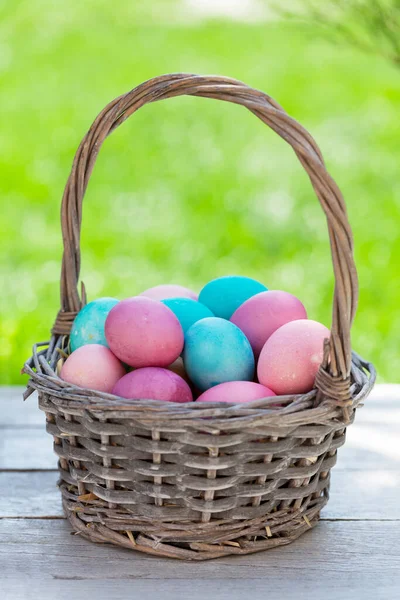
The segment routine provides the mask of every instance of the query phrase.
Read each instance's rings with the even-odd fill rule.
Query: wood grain
[[[124,591],[133,597],[135,592],[144,594],[144,598],[154,598],[161,593],[164,600],[187,597],[204,599],[205,593],[211,598],[240,598],[251,589],[251,597],[255,599],[265,598],[267,589],[270,598],[369,598],[369,591],[379,589],[380,595],[375,597],[388,599],[397,598],[400,581],[400,561],[398,539],[400,532],[400,523],[325,522],[292,545],[250,556],[222,558],[216,561],[197,564],[150,557],[106,545],[94,545],[78,536],[68,535],[67,522],[26,520],[22,521],[0,520],[0,559],[2,566],[2,577],[10,582],[19,579],[20,590],[46,591],[45,598],[50,598],[50,592],[57,590],[56,598],[70,598],[78,590],[96,593],[98,598],[121,598]],[[373,542],[373,569],[371,569],[371,539]]]

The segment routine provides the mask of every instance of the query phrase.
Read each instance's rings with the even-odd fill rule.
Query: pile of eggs
[[[151,288],[134,297],[119,301],[113,298],[101,298],[88,303],[76,316],[70,336],[70,354],[60,368],[60,377],[71,384],[131,399],[149,399],[182,403],[194,401],[242,403],[277,395],[306,393],[313,388],[316,374],[323,358],[323,342],[331,334],[323,324],[307,319],[306,310],[300,300],[286,291],[273,291],[254,279],[240,276],[227,276],[209,281],[198,294],[180,285],[162,285]]]

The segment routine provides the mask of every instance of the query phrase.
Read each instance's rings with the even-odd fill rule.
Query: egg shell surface
[[[231,381],[229,382],[222,383],[207,390],[197,398],[197,402],[224,402],[236,404],[237,403],[244,403],[273,396],[275,396],[274,392],[268,388],[260,384],[248,381]]]
[[[172,364],[167,367],[168,369],[169,370],[175,373],[181,377],[183,379],[190,385],[191,385],[191,383],[185,368],[182,357],[178,357]]]
[[[296,320],[288,323],[276,330],[266,342],[260,354],[257,371],[259,382],[273,390],[278,395],[306,393],[313,388],[316,375],[323,358],[323,344],[325,339],[330,337],[330,330],[322,324],[312,320]]]
[[[182,327],[184,335],[190,327],[196,322],[204,318],[210,317],[214,316],[210,309],[199,302],[190,298],[171,298],[163,300],[162,301],[175,315],[178,319]]]
[[[105,324],[105,335],[110,348],[121,361],[135,368],[154,366],[165,367],[172,363],[182,352],[184,341],[184,336],[182,328],[177,318],[170,309],[158,301],[144,297],[133,297],[120,302],[110,311]]]
[[[271,291],[262,292],[251,297],[245,302],[235,311],[230,320],[241,329],[249,340],[254,352],[255,356],[258,357],[265,343],[269,338],[278,328],[291,321],[303,319],[307,319],[307,312],[300,300],[291,294],[284,291],[269,290]]]
[[[177,374],[167,369],[156,367],[147,367],[138,369],[127,374],[118,381],[114,387],[112,393],[123,398],[138,399],[148,399],[182,403],[191,402],[193,399],[191,390],[188,384]]]
[[[183,356],[184,364],[190,379],[201,392],[219,384],[228,381],[252,380],[254,373],[254,356],[249,342],[241,330],[234,324],[220,318],[213,317],[199,320],[187,331]]]
[[[99,344],[108,347],[104,329],[106,319],[111,309],[119,302],[117,299],[109,297],[103,297],[90,302],[79,311],[73,323],[70,335],[70,347],[72,352],[82,346],[89,344]]]
[[[94,344],[90,344],[80,347],[69,355],[62,367],[60,375],[61,379],[77,386],[104,392],[111,393],[113,388],[116,383],[125,373],[125,369],[118,359],[113,354],[110,349],[102,345]]]
[[[220,317],[228,320],[241,304],[253,296],[268,289],[265,285],[253,279],[242,276],[225,276],[213,280],[209,282],[204,286],[199,295],[199,301],[208,307],[216,317]]]
[[[198,300],[198,294],[195,292],[185,287],[180,285],[170,284],[164,284],[162,285],[155,286],[146,290],[138,295],[147,297],[159,301],[164,300],[169,298],[184,297],[190,298],[194,300]]]

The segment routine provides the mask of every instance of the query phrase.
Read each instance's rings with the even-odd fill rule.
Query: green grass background
[[[217,73],[235,77],[272,95],[313,134],[322,149],[329,169],[344,193],[354,233],[360,282],[360,305],[353,331],[353,347],[376,364],[382,381],[400,381],[398,367],[400,328],[399,241],[400,205],[399,152],[400,72],[380,59],[327,43],[312,29],[271,20],[250,22],[220,18],[198,19],[177,0],[143,3],[94,0],[79,2],[52,2],[48,0],[20,0],[0,3],[0,284],[0,383],[23,383],[19,371],[34,342],[46,340],[58,309],[61,244],[58,209],[75,150],[92,121],[107,102],[152,76],[169,72]],[[138,112],[108,139],[101,150],[85,200],[82,239],[82,275],[90,299],[104,295],[127,297],[158,283],[172,282],[197,288],[218,275],[235,273],[257,277],[273,289],[285,289],[301,297],[311,317],[330,325],[333,278],[325,219],[306,176],[290,148],[249,113],[240,107],[204,99],[180,98],[151,105]]]

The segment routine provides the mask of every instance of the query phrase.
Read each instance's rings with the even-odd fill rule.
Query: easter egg
[[[150,399],[181,403],[193,401],[192,393],[188,384],[177,374],[167,369],[156,367],[146,367],[138,369],[127,374],[120,379],[113,388],[113,394],[124,398],[137,399]]]
[[[260,383],[272,389],[276,394],[280,395],[305,393],[313,388],[316,375],[323,358],[323,340],[330,337],[330,330],[322,324],[312,320],[296,320],[283,325],[272,334],[265,344],[260,354],[258,365],[258,378]]]
[[[217,317],[229,319],[241,304],[253,296],[268,289],[265,285],[253,279],[242,276],[224,276],[211,281],[204,286],[199,295],[199,301],[209,308],[214,314]]]
[[[215,317],[210,317],[197,322],[187,331],[183,356],[184,364],[190,379],[201,392],[224,382],[231,381],[252,380],[254,373],[254,356],[249,342],[241,330],[231,322]]]
[[[196,322],[204,318],[210,317],[214,316],[210,309],[199,302],[190,298],[170,298],[170,299],[161,300],[175,315],[178,319],[182,327],[184,333]]]
[[[170,284],[161,285],[155,286],[146,290],[138,295],[161,301],[170,298],[183,297],[190,298],[194,300],[198,300],[198,295],[193,291],[189,289],[179,285]]]
[[[144,297],[133,297],[120,302],[110,311],[105,324],[105,335],[110,348],[119,359],[130,366],[138,368],[152,366],[166,367],[172,363],[182,352],[184,341],[183,331],[178,319],[169,308],[160,302]]]
[[[98,344],[91,344],[80,347],[69,355],[61,369],[60,377],[65,381],[80,387],[110,393],[116,383],[125,373],[124,367],[114,355],[109,348]]]
[[[183,379],[190,385],[190,380],[186,372],[182,357],[178,357],[172,364],[167,367],[168,369],[169,370],[175,373],[181,377]]]
[[[104,346],[108,346],[105,336],[104,329],[106,319],[111,309],[118,303],[118,299],[107,297],[103,297],[90,302],[81,309],[75,318],[72,327],[70,335],[70,346],[72,352],[83,345],[92,344],[100,344]]]
[[[250,298],[239,307],[233,314],[230,320],[235,324],[243,331],[250,342],[256,357],[258,357],[267,339],[280,327],[288,322],[301,319],[307,319],[307,313],[302,303],[296,297],[289,293],[282,291],[266,291],[255,295]]]
[[[250,402],[254,400],[262,399],[268,397],[275,396],[274,392],[268,388],[258,383],[247,381],[230,381],[215,386],[204,392],[198,397],[197,402],[215,402],[242,403]]]

